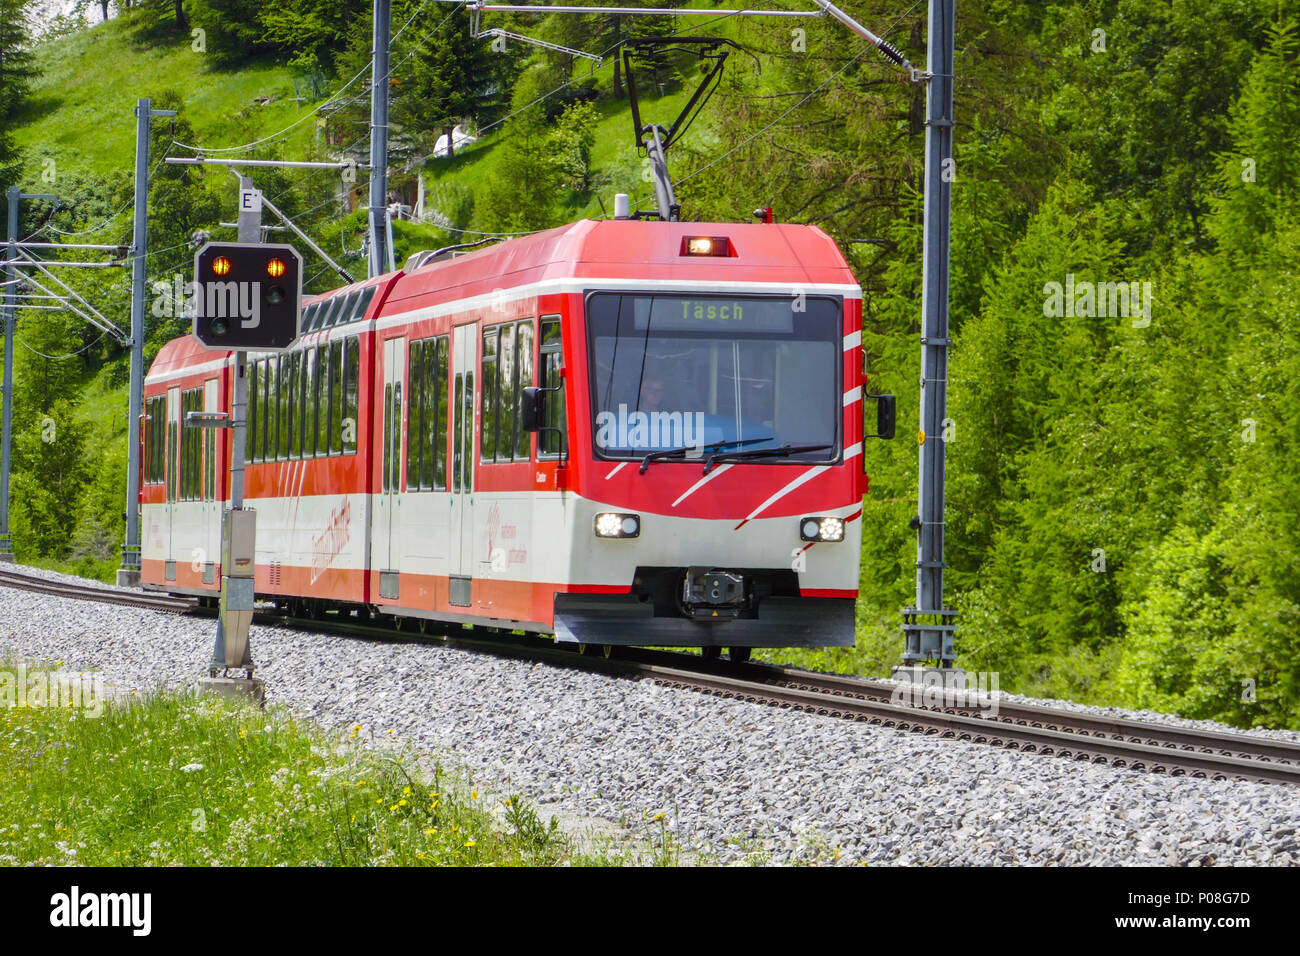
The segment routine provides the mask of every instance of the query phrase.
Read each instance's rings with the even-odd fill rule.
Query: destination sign
[[[633,328],[637,331],[675,331],[771,333],[792,333],[794,325],[795,309],[800,303],[796,298],[734,298],[715,296],[688,297],[687,296],[624,296],[624,308],[631,303],[633,314]]]

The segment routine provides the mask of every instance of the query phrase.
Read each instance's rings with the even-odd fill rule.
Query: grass
[[[571,841],[516,796],[490,805],[487,798],[439,766],[424,774],[412,754],[390,754],[360,745],[366,728],[332,736],[275,708],[263,711],[216,699],[159,694],[106,703],[99,718],[72,708],[0,706],[0,841],[0,863],[23,865],[275,865],[394,866],[603,864],[622,860],[599,852],[576,851]],[[11,680],[16,664],[5,664]]]
[[[133,170],[135,141],[134,105],[139,97],[157,98],[163,91],[174,90],[185,96],[185,117],[193,126],[200,145],[229,146],[289,126],[307,110],[286,98],[293,95],[293,72],[274,58],[250,59],[230,68],[220,67],[213,56],[192,51],[189,33],[158,34],[117,19],[38,45],[35,50],[39,72],[26,108],[20,115],[14,131],[18,145],[26,151],[24,182],[39,184],[46,160],[55,160],[55,188],[39,192],[57,191],[57,177],[69,172],[101,177],[115,173],[129,176]],[[308,120],[289,137],[286,148],[296,152],[314,136],[314,123]],[[254,97],[274,97],[274,101],[263,107],[253,103]]]

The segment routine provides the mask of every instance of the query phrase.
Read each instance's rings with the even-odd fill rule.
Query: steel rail
[[[1083,736],[1108,737],[1170,748],[1192,748],[1232,755],[1248,755],[1257,759],[1300,764],[1300,744],[1282,740],[1072,711],[1057,707],[1013,701],[995,692],[992,697],[972,691],[959,692],[951,701],[945,697],[935,706],[924,701],[925,688],[841,675],[806,671],[797,668],[771,667],[770,678],[786,684],[833,694],[889,699],[899,695],[922,699],[907,705],[978,717],[988,721],[1009,722],[1069,732]],[[996,713],[990,705],[996,702]]]
[[[763,664],[712,664],[681,653],[630,649],[621,657],[580,656],[542,637],[502,639],[452,625],[450,633],[426,633],[429,625],[443,629],[443,622],[426,621],[419,632],[337,616],[295,617],[264,609],[254,615],[258,624],[341,634],[384,641],[432,643],[627,678],[652,680],[657,684],[936,736],[1136,770],[1215,779],[1231,779],[1300,785],[1300,745],[1284,741],[1080,713],[1057,708],[997,700],[998,714],[990,715],[989,700],[970,693],[937,707],[894,702],[899,684]],[[198,599],[95,588],[0,569],[0,585],[69,598],[171,612],[211,612]]]
[[[194,610],[197,606],[197,601],[168,595],[151,594],[85,586],[0,569],[0,585],[22,590],[77,600],[126,606],[158,611],[183,612]]]

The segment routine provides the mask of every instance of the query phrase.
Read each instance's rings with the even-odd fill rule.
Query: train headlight
[[[640,530],[640,516],[635,514],[615,513],[608,512],[596,514],[594,524],[594,529],[596,537],[609,538],[627,538],[638,537]]]
[[[800,525],[800,536],[802,540],[809,541],[838,542],[844,539],[845,524],[843,519],[833,516],[817,517],[801,518]]]

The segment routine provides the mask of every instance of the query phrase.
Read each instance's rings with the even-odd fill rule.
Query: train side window
[[[164,461],[166,494],[166,500],[170,502],[175,500],[176,494],[176,478],[177,464],[176,457],[178,448],[176,423],[169,419],[167,423],[167,442]]]
[[[194,410],[194,398],[196,390],[188,389],[181,392],[181,408],[180,412],[181,436],[179,453],[180,465],[179,497],[182,502],[193,499],[193,470],[192,466],[193,452],[197,445],[197,430],[187,425],[188,413]]]
[[[281,460],[287,460],[292,457],[295,428],[294,406],[297,384],[296,364],[297,354],[291,352],[283,355],[281,359],[281,392],[279,440],[279,451]]]
[[[187,438],[190,449],[189,453],[190,461],[190,500],[202,500],[202,462],[204,429],[193,425],[188,431]],[[203,405],[203,391],[202,386],[191,390],[190,410],[195,412],[202,411]]]
[[[342,428],[342,449],[344,454],[355,454],[357,447],[359,381],[360,374],[359,359],[359,340],[355,335],[346,339],[344,345],[344,398]]]
[[[280,355],[272,361],[277,364],[276,383],[276,446],[271,453],[279,463],[289,457],[289,376],[290,355]]]
[[[334,306],[336,300],[332,297],[317,304],[310,331],[318,331],[327,324],[330,312]]]
[[[178,461],[178,500],[186,500],[188,488],[187,475],[188,459],[187,461],[188,444],[184,440],[185,417],[189,407],[189,398],[188,391],[181,391],[180,423],[181,432],[178,439],[177,455]]]
[[[466,372],[465,394],[466,398],[464,412],[462,416],[465,451],[463,458],[464,469],[463,484],[465,492],[472,492],[474,486],[472,477],[473,445],[473,431],[472,427],[473,413],[474,377],[472,368]]]
[[[246,434],[247,456],[249,461],[257,461],[257,451],[260,433],[260,397],[259,393],[260,371],[260,362],[252,362],[247,365],[247,404],[246,408],[247,428]]]
[[[413,388],[418,377],[420,410],[418,431],[408,431],[408,446],[415,445],[419,448],[418,486],[420,490],[431,490],[433,486],[434,461],[436,452],[437,389],[438,381],[435,371],[435,359],[438,343],[436,337],[423,340],[418,365],[412,365]],[[412,391],[412,406],[415,402],[415,393]]]
[[[189,462],[189,500],[202,500],[202,463],[203,429],[192,425],[187,431],[185,443]],[[190,390],[189,411],[202,411],[203,401],[203,388],[199,387]]]
[[[497,430],[496,412],[497,402],[498,364],[497,350],[499,326],[484,330],[481,376],[482,387],[481,428],[480,444],[481,448],[481,457],[484,462],[490,462],[496,460]],[[458,399],[456,408],[460,408]]]
[[[516,336],[516,373],[517,383],[511,394],[512,398],[509,413],[515,433],[515,460],[529,460],[531,456],[531,434],[518,426],[518,404],[522,389],[533,384],[533,321],[529,319],[518,324]]]
[[[315,358],[315,373],[313,381],[313,394],[311,414],[314,418],[314,425],[310,430],[313,440],[313,454],[317,456],[328,454],[328,400],[329,378],[329,353],[327,345],[317,345],[314,350]]]
[[[349,320],[353,301],[353,293],[336,295],[336,304],[329,318],[329,326],[333,327]]]
[[[436,397],[435,415],[429,432],[434,452],[434,465],[433,488],[439,490],[447,490],[448,421],[448,367],[449,339],[446,335],[436,338],[437,346],[433,378]]]
[[[155,400],[155,409],[151,416],[154,433],[154,484],[163,484],[165,473],[166,415],[166,405],[165,396],[158,396]]]
[[[302,357],[302,376],[300,386],[300,395],[301,413],[299,427],[300,431],[300,454],[303,459],[313,457],[315,450],[315,410],[314,399],[315,349],[304,349]]]
[[[515,397],[517,386],[516,328],[513,324],[501,326],[498,360],[498,382],[496,408],[497,426],[497,461],[511,461],[515,445]]]
[[[300,352],[291,352],[286,355],[287,373],[285,384],[287,395],[284,424],[282,431],[285,435],[285,455],[287,459],[297,458],[296,446],[298,431],[298,398],[300,367]]]
[[[263,403],[265,428],[261,451],[262,461],[274,461],[277,446],[278,412],[278,364],[275,356],[264,360],[264,399]]]
[[[328,307],[324,310],[317,328],[323,330],[333,326],[338,320],[339,316],[346,306],[346,294],[336,294],[329,300]]]
[[[462,469],[464,424],[463,419],[463,398],[464,374],[457,374],[455,378],[454,395],[454,406],[456,413],[456,432],[453,443],[452,477],[453,483],[453,491],[459,493],[462,487],[461,474]]]
[[[419,481],[420,490],[430,490],[437,487],[435,475],[439,441],[438,415],[439,411],[439,388],[445,389],[445,382],[437,372],[437,354],[442,340],[438,338],[425,339],[421,360],[420,373],[422,381],[422,405],[419,443],[421,447]]]
[[[167,427],[166,404],[165,396],[159,396],[157,400],[156,423],[157,430],[156,439],[156,475],[155,482],[160,484],[164,482],[166,471],[166,440]]]
[[[408,351],[408,379],[410,383],[406,426],[408,435],[406,461],[406,487],[408,491],[418,490],[420,486],[420,462],[423,443],[419,438],[423,434],[422,417],[424,413],[424,381],[422,373],[425,342],[421,340],[411,342]]]
[[[357,290],[350,294],[347,311],[339,320],[339,324],[346,324],[360,319],[364,311],[363,303],[366,301],[366,294],[365,290]]]
[[[382,476],[382,491],[389,492],[391,485],[392,457],[392,443],[390,439],[390,433],[392,429],[392,402],[393,388],[392,383],[386,383],[385,388],[384,411],[384,442]]]
[[[323,315],[320,323],[319,328],[323,330],[333,326],[338,322],[341,315],[346,309],[347,295],[341,293],[333,296],[329,303],[329,307]]]
[[[400,381],[393,385],[393,407],[391,419],[392,427],[389,432],[389,437],[392,448],[391,457],[392,464],[391,487],[393,491],[401,492],[401,445],[402,439],[401,430],[403,401],[402,396],[402,385]]]
[[[541,387],[560,390],[544,393],[545,426],[560,431],[539,431],[538,436],[538,457],[558,457],[563,454],[566,437],[565,398],[561,373],[563,364],[561,328],[560,316],[543,317],[541,325],[540,361]]]
[[[154,428],[153,421],[154,399],[146,397],[144,403],[144,412],[140,426],[140,432],[139,439],[142,444],[142,468],[143,472],[142,481],[146,484],[153,484],[153,444]]]
[[[217,473],[216,460],[216,428],[204,428],[205,470],[205,479],[204,500],[213,502],[216,498],[216,477]]]
[[[330,428],[329,451],[332,456],[342,454],[342,420],[344,416],[343,381],[343,339],[337,339],[330,344],[331,357],[330,368],[331,373]]]
[[[364,318],[375,295],[376,291],[376,287],[372,286],[360,291],[357,302],[354,307],[353,320],[360,320]]]
[[[158,405],[158,398],[147,398],[145,405],[146,411],[143,428],[145,484],[156,484],[160,479],[161,471],[158,452],[160,448],[159,438],[162,432],[162,420]]]
[[[203,428],[204,464],[204,477],[203,500],[212,501],[216,500],[217,474],[217,431],[214,427]],[[211,384],[215,396],[219,387],[215,379],[210,379],[206,382],[202,395],[206,396],[207,386]],[[206,407],[206,397],[200,400],[201,407]]]

